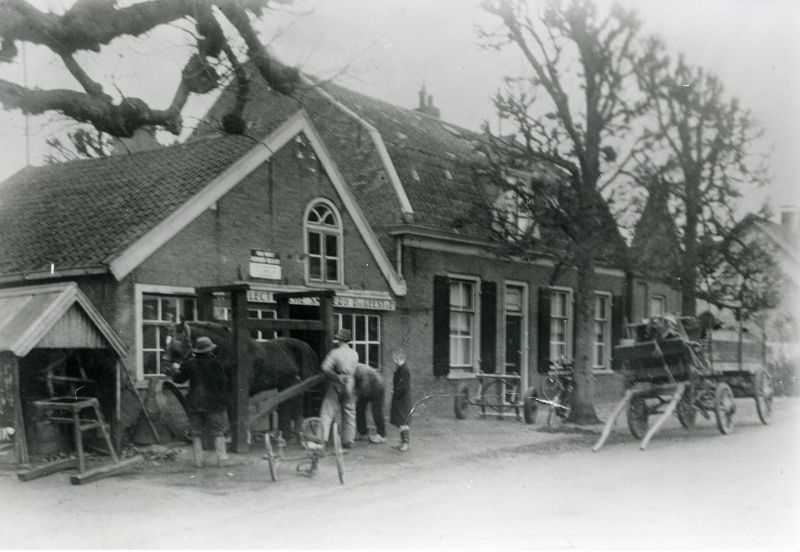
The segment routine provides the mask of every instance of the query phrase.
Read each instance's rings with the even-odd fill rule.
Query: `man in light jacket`
[[[341,438],[343,447],[350,448],[355,438],[355,378],[356,366],[359,360],[356,352],[350,348],[349,342],[352,338],[351,330],[341,329],[333,336],[334,348],[330,350],[320,366],[328,381],[328,386],[322,404],[320,414],[322,429],[321,438],[327,442],[332,422],[337,418],[341,418]]]

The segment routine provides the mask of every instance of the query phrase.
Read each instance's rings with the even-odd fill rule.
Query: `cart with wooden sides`
[[[696,318],[667,316],[645,320],[641,323],[627,326],[627,335],[620,346],[615,348],[615,368],[624,374],[627,390],[607,421],[593,451],[599,450],[607,439],[616,421],[623,412],[627,412],[628,427],[632,435],[640,441],[640,448],[644,450],[653,436],[672,414],[676,414],[681,425],[688,429],[693,428],[698,413],[708,419],[713,412],[719,432],[726,435],[733,430],[736,407],[735,398],[748,397],[755,400],[758,416],[762,423],[768,424],[771,418],[773,393],[769,375],[753,346],[746,347],[740,336],[738,343],[713,339],[711,329],[702,327]],[[735,360],[729,356],[715,356],[713,352],[715,347],[723,351],[731,349],[733,345],[737,346]]]
[[[521,376],[516,374],[492,374],[480,372],[475,376],[478,384],[477,394],[474,399],[470,397],[469,387],[466,383],[460,384],[454,397],[454,412],[457,419],[465,419],[467,414],[467,407],[471,405],[480,407],[480,416],[495,415],[503,419],[507,412],[513,411],[518,421],[523,419],[527,423],[532,425],[535,421],[537,406],[537,394],[534,388],[529,388],[523,395]]]

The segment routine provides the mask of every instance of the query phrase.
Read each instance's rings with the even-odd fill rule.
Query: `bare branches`
[[[117,137],[130,137],[139,127],[156,126],[178,135],[182,127],[181,112],[191,93],[205,94],[219,86],[220,78],[208,58],[219,59],[223,53],[234,69],[239,89],[236,104],[224,128],[230,132],[242,133],[244,126],[242,115],[248,96],[249,76],[236,56],[218,21],[214,8],[218,8],[232,24],[246,44],[249,56],[269,86],[282,93],[292,93],[298,78],[297,71],[274,62],[261,43],[250,21],[250,15],[261,16],[270,0],[146,0],[120,9],[114,0],[79,0],[63,14],[41,12],[25,0],[0,0],[0,62],[13,60],[17,54],[16,40],[45,46],[58,55],[84,91],[28,89],[16,83],[0,80],[0,103],[7,109],[19,109],[32,115],[55,111]],[[117,102],[78,64],[73,54],[79,51],[98,51],[117,37],[139,36],[161,25],[167,25],[186,18],[194,21],[198,31],[197,53],[190,57],[182,71],[180,82],[167,109],[156,109],[140,99],[122,96]]]

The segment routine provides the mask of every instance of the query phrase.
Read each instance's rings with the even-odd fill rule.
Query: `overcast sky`
[[[416,107],[418,89],[424,83],[445,120],[476,130],[483,120],[494,120],[489,99],[504,76],[523,73],[525,66],[513,52],[481,50],[474,26],[493,27],[498,22],[480,10],[478,0],[319,0],[306,4],[314,9],[300,18],[289,13],[271,17],[259,26],[272,51],[287,61],[324,77],[347,67],[339,82],[356,90],[404,107]],[[771,166],[774,177],[769,189],[752,196],[753,210],[765,198],[775,207],[799,203],[797,175],[800,161],[800,2],[793,0],[630,0],[621,2],[637,9],[645,24],[644,32],[659,34],[673,52],[685,54],[690,63],[705,66],[721,78],[729,93],[739,97],[766,129],[768,143],[774,147]],[[128,95],[139,96],[161,107],[167,106],[186,55],[184,32],[171,27],[148,39],[119,41],[102,56],[81,55],[95,78],[113,77],[114,83]],[[0,180],[25,165],[25,126],[23,117],[0,110]],[[44,87],[75,87],[69,75],[40,48],[27,48],[28,84]],[[46,137],[55,130],[69,129],[69,122],[48,123],[51,118],[37,117],[29,119],[31,163],[40,164]],[[0,66],[0,77],[22,82],[21,64]],[[193,101],[185,119],[188,127],[202,112],[204,101]],[[62,1],[43,0],[36,5],[58,9]]]

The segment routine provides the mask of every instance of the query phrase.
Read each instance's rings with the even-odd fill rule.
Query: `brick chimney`
[[[438,119],[440,118],[440,112],[439,108],[434,106],[433,101],[433,95],[427,95],[425,85],[423,84],[419,92],[419,106],[414,110],[423,113]]]
[[[781,226],[788,232],[793,234],[800,232],[800,209],[796,206],[783,206],[781,209]]]

